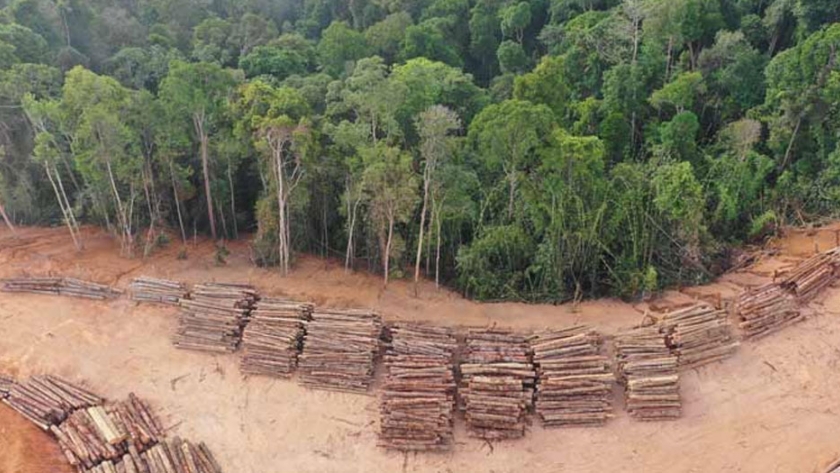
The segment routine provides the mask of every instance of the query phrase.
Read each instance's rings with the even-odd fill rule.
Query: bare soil
[[[376,447],[377,397],[306,390],[291,381],[242,376],[238,369],[239,355],[218,356],[175,350],[168,340],[176,325],[176,309],[134,304],[125,298],[108,302],[0,293],[0,371],[22,375],[49,371],[87,384],[109,398],[122,398],[132,391],[153,403],[175,435],[207,442],[226,471],[239,473],[376,472],[661,472],[819,472],[840,454],[838,431],[840,393],[835,376],[840,368],[840,289],[832,288],[810,307],[808,320],[758,342],[745,342],[736,357],[683,374],[684,417],[675,422],[641,423],[628,419],[618,401],[615,419],[604,428],[543,430],[536,420],[525,440],[491,444],[468,438],[458,422],[454,451],[444,454],[401,455]],[[98,229],[84,229],[86,249],[76,253],[63,229],[20,229],[16,236],[0,230],[0,278],[21,274],[74,276],[124,287],[132,277],[142,274],[195,282],[208,280],[250,282],[268,294],[285,295],[327,306],[377,308],[387,320],[420,320],[455,326],[497,325],[528,330],[587,322],[609,334],[639,323],[650,309],[659,310],[683,304],[695,298],[725,298],[771,279],[774,271],[782,270],[814,252],[834,246],[835,228],[795,232],[774,244],[779,252],[707,286],[669,292],[651,302],[626,303],[618,300],[590,301],[577,305],[478,304],[424,282],[415,298],[412,284],[400,280],[383,289],[378,276],[361,273],[346,274],[339,264],[310,257],[301,258],[288,278],[250,265],[247,243],[233,242],[226,266],[214,265],[212,243],[201,242],[188,248],[188,260],[177,260],[178,244],[143,259],[120,259],[116,243]],[[0,473],[69,472],[65,466],[46,462],[59,456],[47,436],[0,406]]]

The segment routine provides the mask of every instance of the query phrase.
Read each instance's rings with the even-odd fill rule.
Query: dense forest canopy
[[[254,262],[288,272],[302,251],[343,259],[348,268],[366,267],[391,277],[429,277],[476,298],[558,301],[605,293],[631,297],[670,285],[698,283],[721,271],[731,245],[763,238],[779,224],[832,217],[840,206],[840,4],[829,0],[0,0],[0,214],[13,223],[65,225],[79,248],[84,245],[80,224],[93,223],[107,228],[121,243],[125,256],[143,256],[163,241],[162,229],[172,229],[184,242],[200,233],[222,240],[251,234]]]

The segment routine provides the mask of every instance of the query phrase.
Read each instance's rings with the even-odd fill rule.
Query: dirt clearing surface
[[[0,370],[22,375],[46,371],[84,382],[108,398],[121,398],[132,392],[150,401],[176,435],[208,443],[228,473],[369,472],[660,472],[818,472],[840,454],[840,389],[836,388],[840,364],[840,289],[830,289],[810,310],[815,313],[804,322],[758,342],[745,342],[736,356],[724,362],[684,373],[681,389],[685,416],[674,423],[641,423],[628,419],[618,402],[615,419],[604,428],[544,430],[535,422],[524,440],[491,444],[467,438],[459,421],[454,451],[444,454],[405,455],[383,451],[376,446],[377,397],[310,391],[291,381],[241,377],[238,368],[239,355],[216,356],[173,349],[168,340],[176,325],[176,309],[134,304],[124,298],[109,303],[32,295],[0,294]],[[177,248],[167,249],[146,260],[122,260],[110,238],[95,230],[85,229],[87,250],[77,255],[61,229],[22,229],[17,239],[0,232],[0,277],[23,274],[76,276],[124,287],[132,276],[143,274],[192,282],[208,280],[250,282],[269,294],[283,294],[324,305],[374,307],[387,319],[425,320],[448,325],[502,325],[526,330],[588,322],[609,334],[640,321],[648,305],[608,300],[588,302],[577,307],[515,304],[479,305],[424,283],[417,299],[410,284],[399,281],[383,291],[378,277],[345,272],[314,258],[303,259],[289,278],[249,266],[247,245],[233,244],[226,268],[212,264],[212,246],[206,243],[190,249],[189,260],[178,261]],[[42,464],[58,451],[39,432],[0,408],[0,473],[63,472],[67,469]],[[767,276],[748,272],[727,276],[721,283],[694,290],[700,296],[732,293],[739,287],[761,282]],[[674,291],[654,305],[680,304],[688,296]],[[793,254],[781,267],[808,254]]]

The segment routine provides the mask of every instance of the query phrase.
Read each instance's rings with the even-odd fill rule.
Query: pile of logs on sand
[[[102,404],[102,398],[80,387],[55,376],[45,375],[41,376],[34,376],[24,382],[11,384],[8,395],[2,402],[6,404],[44,430],[49,430],[51,426],[59,424],[65,420],[70,414],[76,410]]]
[[[498,440],[518,438],[524,436],[527,411],[533,403],[535,372],[530,358],[527,337],[502,330],[490,330],[470,330],[467,335],[463,362],[460,366],[462,377],[460,394],[462,399],[469,435],[489,440]]]
[[[95,467],[81,471],[88,473],[222,473],[221,468],[216,461],[204,443],[196,445],[176,437],[168,441],[163,441],[141,454],[135,452],[124,455],[119,461],[107,461]]]
[[[386,375],[381,397],[380,412],[381,416],[379,442],[383,447],[404,451],[422,451],[445,450],[451,448],[453,441],[453,415],[456,385],[454,377],[453,358],[458,343],[449,329],[444,328],[413,325],[396,325],[389,327],[390,340],[385,357]]]
[[[734,305],[734,309],[739,319],[739,326],[743,331],[746,338],[758,338],[773,333],[784,327],[803,319],[800,310],[793,295],[776,283],[771,283],[743,293],[737,299]]]
[[[818,254],[799,264],[780,281],[781,287],[789,291],[795,295],[800,303],[805,303],[810,301],[814,298],[824,289],[834,282],[838,274],[838,266],[840,266],[840,248]]]
[[[313,308],[311,304],[299,303],[283,299],[263,297],[257,303],[251,314],[250,320],[243,334],[242,345],[244,353],[241,363],[241,371],[247,374],[264,375],[280,377],[289,377],[296,368],[304,334],[306,321],[310,320]]]
[[[163,430],[159,422],[152,414],[151,409],[131,393],[126,402],[103,404],[76,410],[59,425],[54,425],[49,428],[58,440],[60,447],[70,464],[80,469],[90,469],[105,461],[118,461],[126,455],[133,455],[137,457],[139,452],[143,452],[157,445],[163,435]]]
[[[576,426],[596,426],[605,424],[608,419],[612,417],[612,388],[615,377],[611,370],[608,358],[599,354],[602,339],[598,333],[587,327],[580,326],[564,330],[545,332],[534,336],[530,340],[534,364],[538,373],[535,408],[545,427]]]
[[[36,277],[34,278],[19,278],[2,280],[2,290],[6,292],[17,292],[56,295],[102,300],[112,299],[120,296],[122,292],[109,286],[72,278]]]
[[[366,392],[372,382],[375,358],[379,350],[379,340],[382,328],[380,315],[368,310],[337,310],[317,309],[312,315],[312,320],[307,322],[303,351],[299,358],[300,382],[305,386],[321,389],[351,392]]]
[[[673,353],[677,355],[679,368],[693,368],[724,359],[734,354],[737,350],[739,343],[734,336],[734,330],[726,311],[718,310],[706,304],[698,304],[682,309],[676,310],[665,315],[660,322],[659,327]]]
[[[247,323],[250,312],[258,297],[255,289],[247,284],[206,283],[197,285],[193,288],[189,299],[181,299],[179,304],[182,309],[179,319],[179,326],[173,341],[176,347],[186,349],[216,352],[232,352],[236,350],[241,340],[242,330]]]
[[[671,354],[663,336],[655,326],[637,329],[618,335],[615,342],[619,373],[625,385],[625,393],[626,407],[631,417],[647,421],[677,419],[681,414],[681,401],[679,391],[679,378],[677,357]]]
[[[178,305],[181,299],[187,298],[188,292],[186,285],[180,282],[142,276],[132,280],[129,286],[132,300],[140,302],[151,302],[172,305]]]
[[[0,399],[5,399],[10,393],[11,389],[15,382],[13,379],[0,375]]]

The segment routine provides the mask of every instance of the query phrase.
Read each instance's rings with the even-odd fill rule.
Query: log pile
[[[526,414],[533,402],[535,371],[529,355],[529,345],[526,337],[503,330],[489,329],[491,330],[470,330],[467,335],[463,362],[460,367],[462,379],[460,392],[469,434],[474,437],[490,440],[514,439],[525,435]]]
[[[45,375],[41,376],[34,376],[24,382],[12,384],[7,398],[1,401],[44,430],[49,430],[51,426],[59,424],[65,420],[71,413],[77,410],[101,404],[102,398],[80,387],[55,376]]]
[[[100,300],[114,299],[121,295],[121,291],[109,286],[73,278],[35,277],[33,278],[26,278],[6,279],[2,281],[2,290],[6,292],[15,292],[66,296]]]
[[[379,339],[381,331],[381,320],[379,314],[366,310],[334,310],[318,309],[312,315],[312,320],[307,322],[303,350],[299,358],[300,383],[306,386],[319,389],[363,393],[367,391],[373,379],[375,357],[379,350]]]
[[[739,326],[743,331],[746,338],[758,338],[775,332],[802,319],[802,315],[794,297],[777,283],[770,283],[755,289],[742,293],[735,302],[735,311],[739,319]]]
[[[151,409],[131,393],[126,402],[104,404],[76,410],[59,425],[54,425],[49,428],[58,440],[61,449],[72,466],[82,469],[91,469],[104,462],[118,461],[126,455],[143,452],[157,445],[164,433],[159,421],[153,415]]]
[[[833,283],[837,277],[840,264],[838,257],[838,248],[827,252],[818,254],[797,265],[790,273],[786,274],[780,282],[781,287],[795,295],[800,303],[806,303],[812,300],[824,289]]]
[[[250,312],[258,297],[255,289],[249,285],[217,283],[207,283],[194,286],[189,299],[181,299],[179,303],[182,309],[179,319],[179,326],[173,341],[176,347],[185,349],[215,352],[232,352],[236,350],[241,340],[243,328],[247,323]]]
[[[455,393],[453,358],[458,343],[449,329],[414,325],[396,325],[389,328],[390,338],[385,358],[386,375],[381,397],[380,412],[381,416],[379,442],[382,447],[403,451],[437,451],[450,449],[453,442],[453,416]]]
[[[289,377],[297,366],[298,357],[302,344],[306,321],[310,320],[313,306],[283,299],[263,297],[259,300],[251,314],[251,318],[243,334],[242,346],[244,353],[241,363],[241,371],[247,374]]]
[[[705,304],[698,304],[666,314],[660,322],[660,330],[665,336],[668,344],[672,351],[677,357],[680,368],[693,368],[724,359],[735,354],[740,343],[734,337],[734,330],[726,311],[720,310]]]
[[[569,329],[542,333],[532,337],[530,341],[534,363],[538,375],[535,408],[545,427],[578,426],[597,426],[605,424],[612,415],[612,389],[614,378],[608,358],[600,354],[601,338],[598,333],[587,327],[574,327]]]
[[[127,454],[117,461],[107,461],[95,467],[83,471],[87,473],[219,473],[223,471],[204,443],[196,444],[175,437],[174,439],[162,442],[149,449],[141,454],[135,451]]]
[[[188,297],[188,291],[186,285],[179,282],[142,276],[132,280],[129,286],[132,300],[140,302],[149,302],[166,304],[171,305],[178,305],[180,300]]]
[[[9,394],[14,384],[15,383],[13,379],[0,375],[0,399],[5,399]]]
[[[625,385],[625,393],[626,407],[631,417],[641,420],[648,421],[676,419],[681,416],[681,400],[679,392],[679,378],[677,357],[671,354],[663,336],[656,327],[647,327],[633,330],[617,336],[615,341],[619,372]]]

